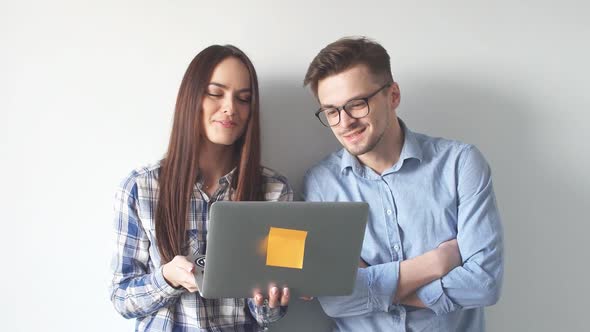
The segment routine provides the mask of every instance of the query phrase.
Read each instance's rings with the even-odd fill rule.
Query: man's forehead
[[[317,96],[320,104],[325,105],[339,106],[349,100],[366,94],[376,83],[375,75],[371,73],[367,66],[361,64],[349,68],[339,73],[331,75],[323,79],[318,82],[318,91]]]

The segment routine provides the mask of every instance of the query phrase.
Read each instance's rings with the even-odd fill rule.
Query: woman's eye
[[[251,99],[251,97],[249,96],[238,96],[237,99],[239,102],[244,103],[250,103]]]
[[[205,93],[209,96],[218,98],[221,97],[223,96],[221,95],[223,94],[214,92],[208,91]]]

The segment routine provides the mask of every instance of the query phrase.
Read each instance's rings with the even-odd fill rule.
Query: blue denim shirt
[[[303,194],[306,201],[361,201],[369,203],[370,210],[361,256],[371,267],[358,270],[354,291],[350,296],[320,297],[319,301],[327,314],[333,318],[341,331],[483,331],[485,326],[483,307],[496,303],[500,293],[503,271],[503,243],[501,223],[492,186],[491,171],[484,157],[474,146],[450,140],[413,133],[400,121],[405,138],[399,161],[380,175],[361,163],[345,150],[335,152],[309,170],[305,175]],[[400,262],[422,254],[453,238],[458,240],[463,265],[455,268],[445,276],[418,289],[416,293],[427,308],[422,309],[393,303],[398,283]]]

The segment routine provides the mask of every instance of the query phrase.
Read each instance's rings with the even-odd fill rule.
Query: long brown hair
[[[234,199],[238,201],[253,201],[262,199],[262,181],[260,161],[260,137],[258,80],[255,70],[250,60],[241,50],[231,45],[213,45],[200,52],[192,61],[186,71],[179,89],[176,104],[172,130],[167,152],[162,161],[158,180],[159,184],[159,196],[156,208],[155,221],[156,233],[162,264],[169,262],[177,255],[182,255],[186,242],[186,232],[191,198],[198,177],[199,167],[198,163],[202,132],[201,115],[203,98],[215,67],[226,58],[234,57],[242,61],[249,71],[250,77],[251,99],[249,118],[245,132],[234,144],[237,160],[237,170],[232,182],[235,193]]]

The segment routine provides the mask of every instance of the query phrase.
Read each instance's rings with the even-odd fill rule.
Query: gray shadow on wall
[[[262,152],[263,164],[279,171],[288,178],[296,193],[296,197],[300,197],[301,180],[306,170],[332,152],[341,147],[329,128],[324,127],[313,114],[319,105],[308,88],[302,88],[301,79],[297,78],[282,80],[272,79],[261,82],[261,112]]]
[[[584,235],[590,233],[590,226],[580,220],[580,216],[585,216],[590,180],[581,174],[567,173],[567,162],[551,157],[551,151],[543,146],[558,132],[549,132],[547,137],[539,138],[538,127],[533,116],[538,100],[503,86],[493,79],[469,74],[471,70],[454,70],[465,75],[452,75],[413,73],[409,79],[399,76],[402,98],[398,114],[412,130],[434,136],[441,136],[475,144],[485,155],[492,168],[494,184],[503,223],[505,238],[505,271],[502,297],[497,305],[487,310],[487,326],[490,331],[524,330],[547,331],[560,330],[560,322],[567,320],[572,330],[582,330],[582,308],[570,308],[564,310],[563,303],[578,296],[582,289],[560,285],[586,285],[583,272],[576,262],[587,261],[579,245],[586,242]],[[287,79],[271,79],[261,84],[263,162],[287,176],[299,195],[301,187],[301,179],[306,169],[340,147],[330,130],[322,126],[312,114],[318,106],[311,93],[301,87],[300,78]],[[274,331],[322,330],[317,328],[328,320],[317,302],[307,303],[295,301],[288,315],[274,327]],[[548,322],[538,318],[540,306],[547,312],[559,313],[561,319]]]
[[[497,306],[487,309],[487,326],[490,331],[522,330],[547,331],[561,330],[563,321],[569,321],[568,330],[582,330],[582,308],[569,308],[565,311],[562,304],[577,296],[575,287],[563,288],[562,284],[587,285],[581,273],[572,272],[577,263],[584,259],[579,244],[584,242],[584,234],[590,233],[590,228],[586,222],[582,231],[579,217],[587,214],[582,210],[587,203],[590,180],[582,175],[567,174],[567,162],[552,157],[552,151],[544,146],[557,132],[547,132],[541,139],[533,116],[537,100],[509,89],[490,79],[468,75],[426,76],[417,74],[406,82],[400,82],[402,101],[398,113],[412,129],[434,136],[441,136],[475,144],[482,151],[492,168],[494,185],[504,229],[505,253],[505,270],[502,296]],[[560,319],[551,324],[539,317],[539,306],[546,312],[559,313]],[[570,258],[564,258],[563,253],[570,253]]]
[[[273,168],[288,178],[295,191],[296,200],[300,200],[301,180],[306,170],[331,152],[339,148],[339,143],[333,136],[330,129],[323,127],[314,115],[318,105],[311,93],[301,85],[301,79],[297,78],[282,80],[272,78],[267,81],[262,81],[260,86],[261,104],[262,160],[264,165]],[[310,301],[305,301],[298,299],[298,293],[292,295],[287,315],[278,322],[272,325],[270,330],[279,332],[312,331],[322,332],[333,330],[334,324],[331,318],[324,313],[317,299]]]

